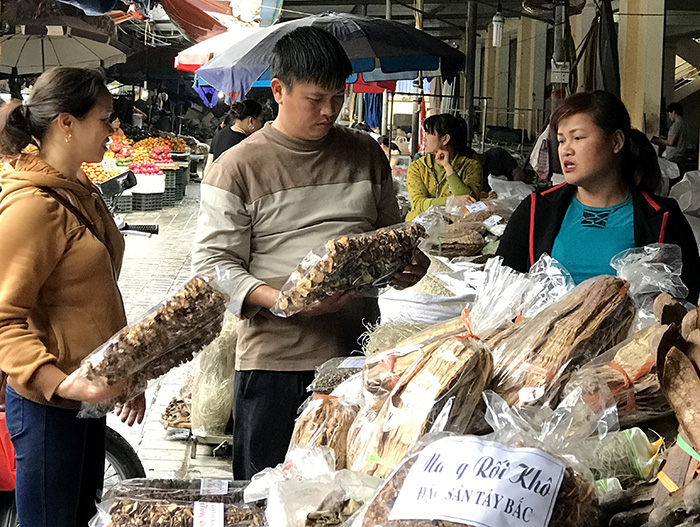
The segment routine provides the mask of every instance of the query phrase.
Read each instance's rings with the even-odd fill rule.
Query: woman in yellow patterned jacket
[[[407,174],[407,185],[412,208],[406,217],[407,221],[413,219],[419,214],[434,205],[445,205],[447,197],[451,195],[469,195],[478,199],[481,191],[482,181],[482,169],[477,161],[468,157],[471,150],[466,143],[466,122],[450,114],[439,114],[427,118],[424,123],[426,155],[410,164]]]

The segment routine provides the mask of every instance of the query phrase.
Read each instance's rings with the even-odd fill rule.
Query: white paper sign
[[[200,501],[194,503],[194,518],[193,527],[224,527],[224,503],[220,503],[198,502]]]
[[[466,208],[470,213],[475,213],[483,211],[488,210],[487,206],[484,202],[480,201],[475,203],[467,205]]]
[[[500,216],[494,214],[488,218],[483,222],[486,227],[492,227],[496,225],[502,221],[504,219]]]
[[[349,357],[343,361],[338,367],[338,369],[362,369],[364,365],[365,361],[365,357]]]
[[[537,449],[525,448],[513,448],[472,436],[444,438],[428,445],[420,454],[408,473],[388,520],[442,520],[482,527],[547,527],[564,473],[564,465],[551,456]]]
[[[229,483],[227,480],[223,480],[207,478],[202,478],[200,488],[200,494],[205,495],[227,495],[229,488]]]

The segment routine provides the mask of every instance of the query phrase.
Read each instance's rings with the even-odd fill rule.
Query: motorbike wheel
[[[108,427],[106,431],[105,456],[105,465],[103,495],[122,480],[134,478],[145,477],[145,472],[139,457],[129,443],[117,432]],[[0,492],[0,527],[19,527],[13,491]]]
[[[137,454],[128,442],[119,433],[108,427],[106,429],[106,453],[103,494],[107,492],[120,481],[125,479],[140,478],[145,477],[145,471],[141,462]]]

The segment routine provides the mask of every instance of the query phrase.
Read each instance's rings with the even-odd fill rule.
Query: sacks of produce
[[[422,436],[431,431],[445,430],[465,433],[469,431],[475,409],[481,399],[481,393],[489,381],[492,369],[492,359],[489,350],[478,340],[465,335],[458,334],[441,340],[439,345],[430,351],[425,350],[415,363],[403,374],[389,394],[371,426],[369,437],[360,448],[360,453],[352,468],[377,477],[387,476],[410,449]]]
[[[530,319],[525,319],[487,338],[486,343],[493,352],[495,367],[492,389],[511,405],[523,406],[550,403],[556,401],[561,387],[576,368],[625,339],[635,316],[635,307],[627,292],[628,286],[624,280],[609,276],[602,276],[585,281],[559,300]]]
[[[424,232],[423,227],[416,223],[406,223],[362,234],[343,236],[329,240],[322,249],[310,252],[298,266],[281,289],[275,305],[271,310],[276,315],[283,317],[291,316],[317,301],[337,292],[348,290],[357,290],[362,293],[376,292],[376,288],[388,285],[397,269],[411,262],[413,254]]]
[[[81,370],[86,378],[92,382],[112,385],[120,381],[126,381],[126,385],[120,396],[115,400],[94,404],[85,404],[81,412],[82,416],[102,416],[112,410],[116,404],[124,402],[145,391],[148,380],[157,378],[179,365],[192,359],[195,354],[217,337],[221,330],[224,314],[229,297],[211,285],[206,279],[196,276],[187,282],[169,298],[146,314],[142,319],[118,332],[107,342],[83,360]]]
[[[296,422],[289,450],[311,446],[319,447],[324,446],[330,447],[334,452],[336,470],[346,468],[346,456],[348,432],[351,425],[357,414],[357,409],[346,403],[341,399],[330,395],[315,395],[303,411]]]

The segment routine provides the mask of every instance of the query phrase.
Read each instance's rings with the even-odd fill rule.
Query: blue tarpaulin
[[[364,120],[369,127],[375,129],[381,126],[383,98],[381,94],[364,94]]]

